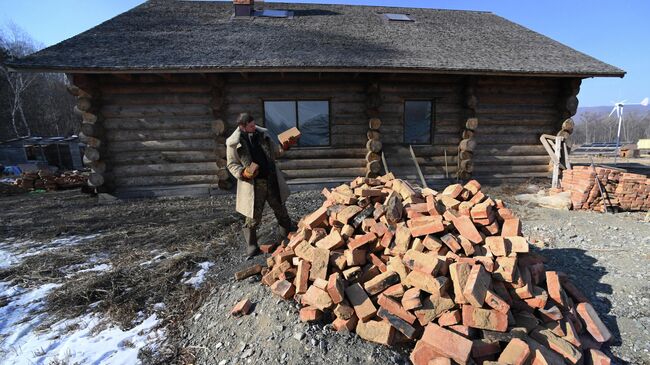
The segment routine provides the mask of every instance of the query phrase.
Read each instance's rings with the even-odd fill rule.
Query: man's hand
[[[245,180],[249,181],[253,179],[258,175],[259,171],[259,166],[255,163],[253,162],[247,167],[242,171],[242,178]]]
[[[250,181],[254,178],[253,174],[246,169],[244,169],[241,174],[242,180],[246,181]]]

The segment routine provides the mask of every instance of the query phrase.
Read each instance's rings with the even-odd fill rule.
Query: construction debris
[[[360,178],[331,190],[322,190],[326,199],[320,208],[302,219],[287,241],[281,243],[267,260],[268,267],[262,269],[262,283],[269,286],[274,294],[284,299],[293,299],[302,305],[300,320],[330,322],[336,331],[353,331],[366,340],[388,345],[415,343],[410,360],[416,365],[446,363],[493,363],[513,364],[536,363],[559,364],[607,359],[598,349],[612,337],[585,297],[564,273],[545,270],[543,257],[530,251],[528,241],[521,233],[521,222],[501,200],[491,198],[481,192],[479,183],[473,180],[464,185],[454,184],[440,192],[411,185],[388,174],[378,178]]]
[[[615,211],[650,211],[650,179],[643,175],[622,172],[618,170],[600,167],[582,166],[574,166],[572,170],[565,170],[562,178],[562,189],[571,193],[572,208],[576,210],[592,210],[604,212],[606,208]]]
[[[36,190],[43,189],[49,191],[78,188],[86,185],[88,177],[80,172],[78,171],[68,171],[59,175],[47,170],[40,170],[37,172],[23,172],[20,178],[16,180],[16,185],[25,190]]]

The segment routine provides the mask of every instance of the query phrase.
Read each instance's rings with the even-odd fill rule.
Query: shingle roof
[[[264,3],[266,9],[288,9],[294,12],[293,18],[270,18],[232,19],[233,2],[189,1],[158,1],[145,3],[72,38],[11,63],[13,68],[75,72],[216,71],[295,70],[405,71],[592,76],[624,76],[624,71],[566,46],[547,37],[488,12],[340,5]],[[381,13],[405,13],[415,22],[388,21]]]

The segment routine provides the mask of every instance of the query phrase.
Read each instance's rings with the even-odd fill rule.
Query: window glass
[[[269,129],[271,135],[275,140],[277,144],[277,135],[291,128],[296,126],[296,105],[294,101],[264,101],[265,123],[265,127]]]
[[[432,110],[432,101],[405,101],[404,110],[404,143],[411,144],[429,144],[431,140]]]
[[[299,146],[325,146],[329,145],[329,101],[298,101],[298,128],[302,134],[299,142]]]

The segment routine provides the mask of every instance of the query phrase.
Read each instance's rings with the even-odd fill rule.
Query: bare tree
[[[16,136],[20,137],[16,119],[18,113],[27,136],[31,135],[31,130],[27,121],[23,107],[23,95],[37,77],[37,74],[30,74],[10,72],[4,64],[0,64],[0,72],[8,84],[13,97],[9,98],[11,122]],[[9,60],[27,55],[35,51],[36,46],[33,40],[24,31],[14,24],[7,25],[7,31],[0,34],[0,46],[3,50],[3,59]]]

